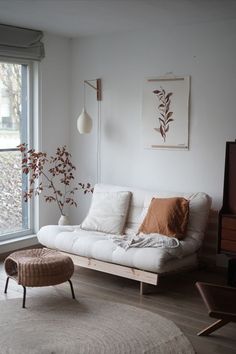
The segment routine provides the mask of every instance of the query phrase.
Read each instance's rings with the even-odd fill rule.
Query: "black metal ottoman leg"
[[[7,277],[5,287],[4,293],[7,293],[8,285],[9,281],[9,277]]]
[[[73,299],[75,299],[75,296],[72,282],[70,281],[72,280],[68,280],[68,281],[70,285],[72,296]]]
[[[23,301],[22,308],[25,308],[26,294],[26,288],[27,287],[23,286]]]

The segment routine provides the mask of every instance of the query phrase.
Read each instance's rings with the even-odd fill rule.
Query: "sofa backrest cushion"
[[[139,229],[139,233],[149,234],[152,233],[156,233],[164,235],[170,237],[174,237],[180,239],[184,238],[186,231],[188,221],[189,211],[189,202],[187,199],[180,197],[175,197],[173,198],[152,198],[151,202],[149,206],[148,211]]]
[[[121,234],[123,233],[130,201],[131,192],[127,191],[101,191],[95,186],[92,199],[92,202],[87,216],[81,225],[81,228],[85,230],[96,231],[113,234]]]
[[[190,237],[194,238],[198,241],[202,241],[207,221],[211,203],[211,198],[207,194],[202,192],[194,193],[169,192],[163,191],[157,191],[153,192],[143,189],[132,187],[127,187],[103,184],[97,184],[95,187],[96,191],[106,192],[129,191],[132,193],[130,201],[130,205],[127,217],[126,225],[126,229],[131,229],[135,232],[138,232],[138,230],[147,213],[152,198],[162,198],[183,197],[189,201],[189,215],[186,234],[185,238]]]

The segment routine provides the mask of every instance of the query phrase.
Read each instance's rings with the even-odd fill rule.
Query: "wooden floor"
[[[231,354],[236,353],[236,324],[229,324],[214,333],[208,337],[199,337],[195,334],[215,320],[208,317],[205,307],[194,285],[196,281],[201,281],[212,282],[218,284],[225,284],[225,275],[221,273],[211,272],[204,270],[193,271],[180,275],[172,275],[161,279],[158,293],[141,296],[139,294],[139,285],[137,282],[115,276],[81,268],[77,268],[72,278],[76,296],[79,300],[80,295],[92,297],[119,303],[124,303],[146,309],[159,314],[173,321],[185,334],[189,338],[197,353]],[[71,296],[68,282],[54,287],[34,288],[27,289],[27,296],[35,297],[36,302],[38,296]],[[1,285],[0,299],[6,301],[10,298],[19,298],[19,307],[21,307],[22,301],[22,287],[17,285],[14,281],[10,280],[7,295],[3,294],[6,276],[1,262],[0,267],[0,287]]]

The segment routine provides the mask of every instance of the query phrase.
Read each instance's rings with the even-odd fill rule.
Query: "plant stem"
[[[53,180],[50,180],[46,174],[42,171],[42,175],[46,178],[52,187],[55,194],[56,201],[58,206],[62,216],[63,214],[64,216],[63,211],[63,207],[61,207],[61,206],[58,199],[56,189],[52,181]],[[63,205],[64,207],[64,204]]]

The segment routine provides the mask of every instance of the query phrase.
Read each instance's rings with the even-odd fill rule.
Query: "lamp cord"
[[[101,105],[99,100],[98,105],[98,113],[97,130],[97,183],[100,183],[101,181]]]
[[[84,108],[86,111],[86,88],[85,83],[84,81],[83,94],[83,98]]]

